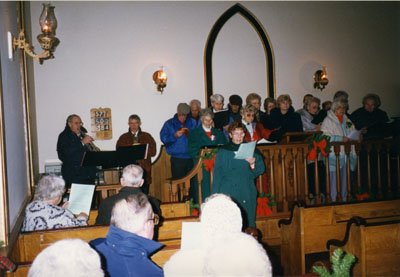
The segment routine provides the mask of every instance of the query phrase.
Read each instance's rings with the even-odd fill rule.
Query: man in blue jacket
[[[185,103],[180,103],[177,108],[177,112],[174,117],[166,121],[161,129],[160,136],[161,140],[166,147],[166,151],[170,156],[172,178],[177,179],[187,175],[193,167],[193,161],[188,152],[188,135],[189,131],[195,128],[197,124],[195,120],[187,117],[190,111],[189,105]],[[194,189],[193,180],[192,178],[189,194],[190,197],[194,197]]]
[[[112,211],[111,224],[106,238],[99,238],[91,241],[90,243],[99,253],[102,258],[103,268],[107,276],[127,276],[131,277],[154,276],[163,276],[163,270],[150,260],[149,256],[151,255],[163,246],[161,243],[152,240],[154,233],[154,227],[158,222],[158,217],[154,215],[150,204],[146,195],[139,191],[137,194],[132,194],[117,202]]]

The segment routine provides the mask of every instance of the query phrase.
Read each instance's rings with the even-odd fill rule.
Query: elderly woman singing
[[[87,225],[88,214],[82,213],[75,217],[72,212],[67,209],[69,202],[64,203],[62,207],[58,206],[62,200],[62,196],[65,190],[65,181],[60,177],[53,175],[45,176],[40,180],[35,193],[34,201],[28,204],[25,211],[26,214],[23,222],[22,231],[30,231],[52,229],[66,227],[83,226]]]
[[[355,130],[354,124],[350,120],[345,113],[346,112],[348,101],[341,99],[335,99],[332,105],[332,109],[328,111],[328,113],[321,126],[321,130],[325,135],[329,136],[331,142],[346,142],[350,141],[349,135]],[[341,185],[341,193],[342,201],[346,201],[347,193],[347,185],[346,170],[347,158],[344,151],[344,146],[341,146],[339,159],[340,161],[339,165],[340,169]],[[329,156],[330,187],[331,200],[335,203],[337,194],[336,177],[336,158],[333,147]],[[351,149],[350,160],[350,167],[353,172],[356,166],[356,157],[354,148],[354,144]],[[360,137],[357,139],[360,141]]]
[[[188,139],[188,152],[195,164],[198,158],[200,149],[205,146],[214,146],[226,144],[226,140],[224,134],[220,131],[212,126],[213,124],[213,113],[208,109],[203,109],[200,114],[201,125],[194,129],[189,132]],[[202,188],[202,202],[210,195],[210,172],[203,168],[203,178],[201,186]],[[195,195],[197,197],[197,189]],[[197,198],[194,202],[198,202]]]

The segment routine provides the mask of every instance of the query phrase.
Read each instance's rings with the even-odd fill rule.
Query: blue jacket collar
[[[110,227],[106,239],[106,243],[111,247],[115,249],[115,251],[123,255],[132,256],[136,255],[135,251],[142,251],[146,253],[146,256],[149,256],[163,246],[163,244],[137,235],[123,230],[114,226],[115,225],[110,225]]]

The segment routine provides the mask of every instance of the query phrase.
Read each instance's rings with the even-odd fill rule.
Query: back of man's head
[[[150,235],[146,233],[147,225],[152,218],[153,214],[152,208],[150,204],[146,195],[140,192],[132,194],[117,202],[114,206],[112,212],[111,220],[111,224],[120,229],[151,239],[152,235],[151,233],[151,238],[149,238]]]
[[[125,167],[123,170],[121,181],[122,186],[139,187],[143,184],[143,170],[140,166],[131,164]]]
[[[87,243],[79,239],[65,239],[56,242],[42,251],[34,260],[28,274],[29,277],[44,276],[100,276],[104,276],[101,266],[100,258],[96,251],[91,248]]]

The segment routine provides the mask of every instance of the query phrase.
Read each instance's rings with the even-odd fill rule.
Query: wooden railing
[[[324,182],[326,203],[350,201],[354,199],[355,193],[363,189],[378,199],[388,199],[397,198],[399,193],[400,175],[399,153],[394,150],[395,141],[391,140],[380,140],[382,141],[364,142],[360,143],[356,142],[332,142],[333,153],[336,157],[336,171],[329,172],[329,156],[325,157],[325,162],[323,168],[318,167],[318,163],[314,163],[314,177],[315,204],[323,204],[320,195],[320,181],[319,174],[325,174]],[[307,158],[309,145],[305,143],[293,143],[274,145],[266,144],[257,146],[264,158],[268,190],[275,197],[277,205],[273,207],[273,212],[287,212],[294,201],[303,201],[307,204],[310,204],[307,167],[309,162]],[[190,179],[197,176],[199,185],[203,177],[202,173],[201,160],[199,159],[193,169],[187,176],[177,180],[166,180],[161,184],[162,198],[163,202],[182,200],[183,196],[187,195],[190,184]],[[349,162],[351,151],[355,150],[357,165],[355,173],[350,172],[350,162],[346,163],[347,199],[341,199],[341,176],[339,160],[341,149],[344,149],[344,153]],[[330,196],[331,192],[329,175],[334,172],[336,176],[337,199],[333,201]],[[265,174],[259,177],[259,185],[261,186]],[[209,150],[203,149],[202,155]],[[201,186],[199,186],[199,195],[201,195]],[[352,174],[356,177],[351,178]]]

